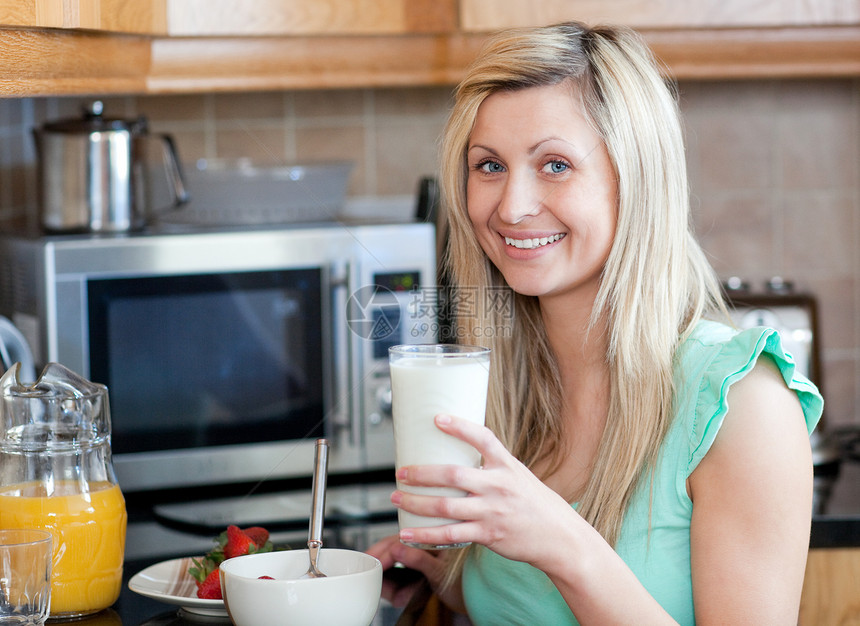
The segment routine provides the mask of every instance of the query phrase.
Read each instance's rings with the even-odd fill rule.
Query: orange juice
[[[60,482],[55,485],[54,495],[45,496],[43,483],[18,484],[0,489],[0,528],[41,528],[51,532],[54,540],[51,580],[51,616],[84,614],[98,611],[113,604],[117,599],[121,588],[127,516],[124,499],[118,486],[110,483],[90,483],[90,492],[82,493],[77,482]]]

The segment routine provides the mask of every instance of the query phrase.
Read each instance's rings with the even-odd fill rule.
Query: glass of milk
[[[470,445],[441,431],[435,426],[434,417],[442,413],[466,419],[484,425],[488,383],[490,349],[482,347],[444,344],[394,346],[389,349],[396,467],[411,465],[458,465],[478,467],[480,463],[480,453]],[[437,526],[458,521],[444,518],[424,517],[399,509],[399,528],[411,528]],[[411,486],[398,484],[400,490],[412,493],[439,496],[466,496],[465,492],[452,488]],[[407,543],[411,546],[428,549],[437,549],[463,547],[468,543],[438,545],[432,544]]]

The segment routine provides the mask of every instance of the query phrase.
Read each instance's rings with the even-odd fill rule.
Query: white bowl
[[[381,594],[382,566],[376,558],[359,551],[322,548],[319,555],[318,567],[327,577],[314,579],[299,579],[306,573],[309,563],[308,550],[290,550],[241,556],[226,560],[220,565],[222,594],[231,619],[236,626],[368,626],[376,614]],[[259,576],[271,576],[274,580],[260,579]]]

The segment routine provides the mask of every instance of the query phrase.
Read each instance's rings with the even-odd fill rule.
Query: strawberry
[[[218,587],[218,576],[213,576],[213,572],[217,572],[221,562],[228,558],[261,552],[269,552],[273,550],[273,545],[269,538],[269,534],[267,530],[261,527],[251,527],[243,530],[232,524],[215,539],[215,547],[202,557],[192,559],[192,565],[187,572],[194,578],[198,586],[198,597],[205,597],[199,594],[201,589],[211,577],[216,581],[207,583],[213,588]]]
[[[212,559],[207,556],[200,559],[192,558],[193,565],[189,567],[188,572],[194,579],[198,587],[203,584],[213,571],[218,569],[218,564]]]
[[[224,558],[228,559],[254,552],[258,549],[254,540],[237,526],[231,525],[227,529],[227,542],[224,548]]]
[[[222,599],[222,596],[220,582],[220,570],[216,568],[212,571],[209,574],[203,582],[198,584],[197,597],[203,599]]]
[[[274,578],[270,576],[266,575],[261,575],[263,576],[259,576],[258,579],[263,580],[274,580]]]
[[[263,548],[269,539],[269,532],[263,527],[256,526],[243,529],[244,533],[249,536],[256,545],[258,549]]]

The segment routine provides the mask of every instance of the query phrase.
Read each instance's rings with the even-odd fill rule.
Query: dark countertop
[[[826,497],[821,510],[814,513],[813,518],[810,544],[810,548],[833,548],[860,547],[860,459],[854,460],[846,459],[839,465],[838,474],[825,489],[830,488],[830,493]]]
[[[838,465],[816,473],[817,509],[813,515],[810,548],[840,548],[851,547],[860,548],[860,456],[853,447]],[[174,606],[141,596],[128,589],[128,580],[144,568],[155,563],[158,559],[150,561],[131,561],[126,563],[122,590],[119,600],[109,609],[91,617],[74,622],[75,626],[173,626],[230,625],[229,619],[204,617],[188,614]],[[373,626],[387,626],[395,624],[400,611],[383,602]],[[854,433],[854,439],[860,442],[860,433]]]
[[[139,595],[128,588],[128,580],[135,574],[155,562],[140,561],[127,563],[125,567],[123,586],[119,600],[111,607],[95,615],[71,622],[76,626],[227,626],[231,624],[229,618],[207,617],[187,613],[181,608]],[[383,601],[373,626],[393,626],[396,622],[400,612]]]
[[[860,548],[860,427],[844,427],[828,432],[821,440],[829,451],[815,468],[815,509],[813,515],[810,545],[811,549],[822,548]],[[826,462],[831,457],[836,460]]]

